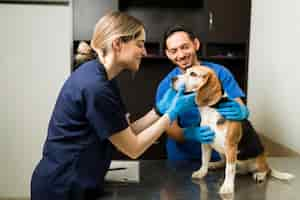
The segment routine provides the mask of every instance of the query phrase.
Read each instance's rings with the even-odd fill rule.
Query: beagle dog
[[[173,82],[173,87],[176,91],[180,85],[184,83],[186,88],[186,92],[196,92],[196,104],[198,105],[201,116],[201,125],[208,125],[215,133],[215,140],[210,144],[202,144],[202,164],[201,168],[192,174],[192,178],[200,179],[207,175],[212,148],[219,152],[220,154],[225,155],[226,162],[225,171],[225,179],[219,191],[220,195],[233,195],[234,189],[234,182],[236,171],[242,173],[253,173],[253,177],[256,182],[263,182],[268,174],[282,180],[289,180],[294,177],[292,174],[284,173],[271,168],[270,167],[267,162],[263,147],[258,136],[248,120],[238,121],[232,121],[224,119],[217,111],[214,107],[219,102],[224,100],[221,84],[213,70],[204,66],[197,65],[187,69],[185,73],[174,77]]]

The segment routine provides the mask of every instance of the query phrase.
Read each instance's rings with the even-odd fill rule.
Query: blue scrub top
[[[183,143],[177,143],[173,138],[168,137],[166,145],[167,152],[167,156],[169,160],[188,160],[197,159],[195,160],[201,159],[201,146],[198,142],[192,141],[186,141]],[[226,92],[229,98],[233,98],[244,97],[245,95],[241,89],[231,73],[228,69],[221,65],[210,62],[203,61],[201,64],[210,68],[215,72],[221,82],[224,92]],[[156,103],[161,99],[168,88],[171,87],[172,79],[173,77],[178,75],[182,73],[179,67],[176,67],[168,74],[166,76],[160,83],[157,90],[156,97]],[[199,113],[198,108],[194,107],[190,111],[183,113],[179,115],[179,125],[183,127],[187,127],[187,124],[193,125],[200,124],[201,120]],[[219,160],[219,155],[215,152],[213,152],[212,157],[212,161]],[[190,119],[187,121],[183,120],[185,119]]]
[[[128,124],[125,117],[126,111],[125,107],[121,99],[120,93],[115,79],[108,80],[106,72],[103,65],[97,60],[92,60],[82,65],[67,79],[62,88],[58,97],[49,125],[47,138],[43,150],[43,155],[41,160],[35,169],[32,177],[31,186],[31,200],[60,199],[85,199],[90,198],[101,190],[105,175],[109,167],[111,160],[111,153],[112,145],[108,139],[112,134],[128,128]]]

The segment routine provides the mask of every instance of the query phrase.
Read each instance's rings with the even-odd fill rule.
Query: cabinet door
[[[140,69],[138,73],[134,74],[130,74],[130,72],[125,72],[121,74],[117,79],[123,101],[126,106],[127,110],[130,114],[130,118],[132,122],[140,118],[152,109],[155,101],[156,90],[158,86],[160,81],[171,71],[173,67],[170,62],[166,59],[150,59],[146,58],[142,60]],[[165,138],[166,137],[162,136],[142,155],[139,159],[153,160],[166,158],[165,147]],[[113,154],[113,159],[125,159],[129,158],[116,151]]]
[[[206,0],[206,8],[208,20],[208,24],[207,41],[214,42],[241,42],[248,41],[249,36],[250,24],[250,14],[251,0]]]

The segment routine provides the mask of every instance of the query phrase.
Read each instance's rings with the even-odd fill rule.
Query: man
[[[225,119],[236,120],[242,120],[247,118],[249,114],[248,110],[240,98],[246,96],[240,88],[230,71],[224,67],[215,63],[200,61],[197,56],[197,52],[200,47],[200,42],[191,31],[182,26],[174,26],[167,31],[164,35],[163,46],[166,55],[176,66],[160,83],[157,90],[156,99],[156,103],[160,100],[165,92],[171,87],[171,79],[175,76],[184,72],[189,67],[196,64],[200,64],[208,67],[214,70],[221,82],[224,91],[231,100],[230,102],[222,103],[219,105],[218,109]],[[201,145],[198,143],[211,143],[214,138],[214,132],[207,126],[200,126],[201,121],[199,112],[196,106],[189,111],[181,114],[178,118],[167,131],[168,137],[166,146],[168,159],[171,160],[184,160],[201,159]],[[212,153],[212,161],[216,161],[220,159],[216,151]]]

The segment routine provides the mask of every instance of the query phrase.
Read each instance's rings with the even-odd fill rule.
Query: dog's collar
[[[218,107],[220,103],[229,101],[228,97],[227,97],[224,95],[225,93],[223,89],[223,87],[221,87],[222,96],[219,100],[219,101],[215,103],[215,104],[210,106],[210,107],[217,108]]]
[[[218,102],[213,105],[209,106],[213,108],[217,108],[219,105],[221,103],[229,101],[229,99],[230,98],[226,97],[223,96]]]
[[[192,91],[188,92],[184,92],[184,95],[188,95],[193,93],[195,92]]]

